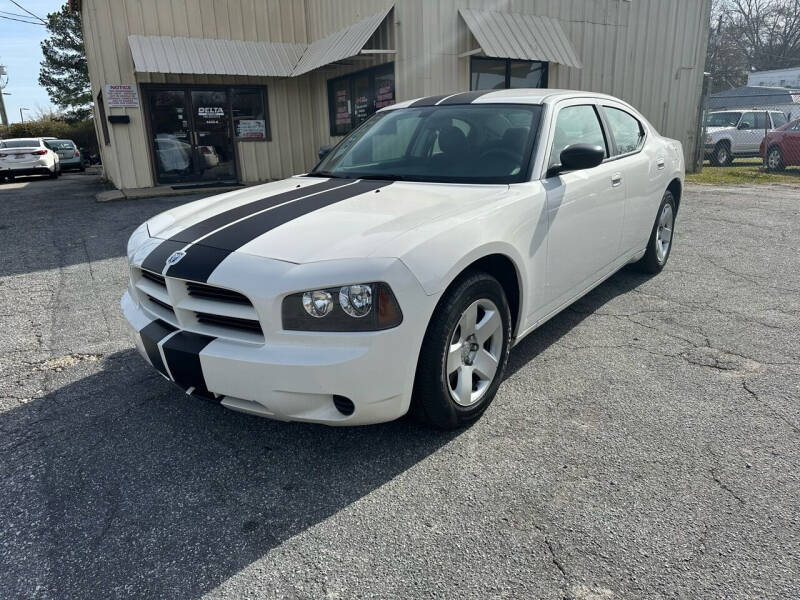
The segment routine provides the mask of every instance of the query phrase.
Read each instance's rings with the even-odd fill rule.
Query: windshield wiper
[[[400,175],[385,174],[375,175],[361,175],[357,176],[358,179],[369,180],[397,181],[406,181],[407,177]]]
[[[341,178],[342,179],[353,179],[353,177],[346,176],[333,173],[329,171],[312,171],[305,176],[314,177]]]

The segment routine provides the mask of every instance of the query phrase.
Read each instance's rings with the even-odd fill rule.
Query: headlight
[[[394,295],[386,283],[361,283],[308,291],[290,295],[284,298],[282,304],[282,322],[284,330],[342,332],[355,331],[375,331],[394,327],[402,323],[402,313]]]
[[[713,143],[713,140],[711,136],[709,135],[707,135],[705,141],[708,145],[709,144]]]
[[[142,223],[131,235],[127,244],[127,255],[130,259],[134,252],[150,237],[147,225],[147,223]]]

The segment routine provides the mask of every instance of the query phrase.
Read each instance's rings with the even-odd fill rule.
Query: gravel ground
[[[181,394],[134,354],[117,303],[125,285],[124,243],[135,224],[187,198],[128,201],[101,205],[91,199],[100,186],[87,176],[68,175],[57,181],[30,180],[0,186],[0,597],[5,598],[561,598],[604,600],[619,598],[796,598],[800,587],[800,276],[800,195],[797,187],[689,187],[684,196],[671,263],[661,276],[649,279],[625,269],[536,332],[512,351],[510,372],[488,414],[470,429],[442,434],[405,422],[351,429],[278,423],[238,414]]]

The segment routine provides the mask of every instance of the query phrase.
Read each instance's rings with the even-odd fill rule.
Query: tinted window
[[[551,166],[560,164],[560,155],[563,150],[574,144],[587,144],[600,146],[606,149],[606,156],[608,156],[606,144],[601,125],[594,107],[590,105],[568,106],[559,112],[556,122],[554,137],[549,164]]]
[[[39,139],[19,139],[15,140],[7,140],[0,142],[0,147],[9,148],[39,147],[40,143]]]
[[[68,140],[57,140],[48,142],[48,145],[52,148],[59,150],[71,150],[75,148],[73,142]]]
[[[345,135],[366,120],[379,109],[395,103],[395,86],[394,63],[387,63],[382,65],[337,78],[328,81],[328,104],[330,123],[330,132],[332,136]]]
[[[766,112],[755,112],[755,123],[754,128],[762,130],[769,128],[767,114]]]
[[[795,131],[800,131],[800,120],[796,122],[788,129]]]
[[[534,136],[537,131],[541,106],[528,106],[483,104],[422,107],[386,111],[373,116],[365,125],[344,139],[311,173],[329,177],[404,179],[408,180],[475,183],[510,183],[522,181],[527,177]]]
[[[746,112],[742,117],[740,125],[741,129],[760,129],[762,130],[767,128],[767,119],[766,112]]]
[[[536,88],[547,87],[548,62],[472,57],[470,64],[471,68],[470,85],[470,90],[482,90],[520,88]]]
[[[777,128],[785,125],[788,121],[787,117],[782,113],[776,112],[771,113],[774,128]]]
[[[644,139],[644,131],[639,121],[628,113],[622,110],[610,107],[604,107],[604,111],[610,128],[616,142],[617,148],[617,154],[624,154],[638,150],[641,146]]]
[[[715,113],[709,114],[706,121],[706,125],[709,127],[733,127],[737,126],[742,114],[741,112],[725,112],[721,113]]]

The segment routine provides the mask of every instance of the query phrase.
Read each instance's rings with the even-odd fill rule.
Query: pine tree
[[[65,116],[70,120],[82,120],[90,117],[92,97],[79,11],[72,11],[66,3],[59,11],[47,15],[47,27],[51,35],[41,43],[44,59],[40,64],[39,82],[47,91],[52,102],[65,112]]]

